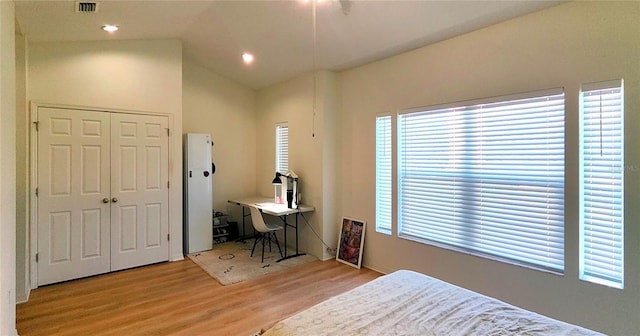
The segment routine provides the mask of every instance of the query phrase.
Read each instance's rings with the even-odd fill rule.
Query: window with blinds
[[[276,170],[281,172],[289,170],[288,161],[288,126],[285,122],[280,124],[276,125],[276,160],[275,158],[276,166]]]
[[[564,94],[562,88],[521,95],[495,98],[490,100],[466,102],[455,106],[436,107],[402,112],[398,118],[398,221],[400,237],[486,257],[556,272],[564,272],[564,143],[565,139]]]
[[[392,119],[390,115],[379,115],[376,119],[376,231],[382,233],[391,235],[392,201]]]
[[[580,168],[580,279],[622,289],[624,284],[624,248],[623,244],[624,222],[624,158],[623,81],[616,81],[583,85],[581,93],[580,106],[581,125],[580,130]]]

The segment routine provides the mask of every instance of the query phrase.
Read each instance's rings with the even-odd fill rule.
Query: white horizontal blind
[[[288,137],[288,126],[285,122],[276,126],[276,171],[284,172],[288,170]]]
[[[580,212],[581,218],[580,275],[581,279],[623,289],[624,271],[623,227],[624,210],[623,206],[624,166],[623,111],[623,90],[621,80],[598,85],[584,86],[581,96],[581,168],[580,184],[581,192]]]
[[[391,235],[392,201],[392,119],[390,115],[381,115],[376,118],[376,231]]]
[[[490,257],[559,272],[564,271],[564,93],[559,89],[524,96],[496,98],[493,103],[471,102],[466,106],[429,109],[400,115],[398,120],[399,162],[399,235],[405,238],[438,245]]]

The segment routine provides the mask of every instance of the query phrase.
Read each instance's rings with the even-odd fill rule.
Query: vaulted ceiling
[[[223,76],[252,88],[259,89],[297,76],[315,69],[343,70],[446,39],[545,8],[557,5],[564,1],[471,1],[449,0],[444,1],[362,0],[290,0],[286,1],[202,0],[152,0],[138,1],[108,0],[98,1],[96,13],[77,13],[75,0],[16,0],[16,19],[20,30],[31,42],[45,42],[173,38],[182,40],[184,57]],[[252,65],[244,65],[240,55],[246,51],[253,53],[256,59]],[[100,28],[106,24],[118,25],[121,29],[115,33],[106,33]]]

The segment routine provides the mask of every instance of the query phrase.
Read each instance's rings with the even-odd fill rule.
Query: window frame
[[[281,122],[276,124],[275,131],[275,171],[280,172],[286,172],[289,168],[289,127],[287,122]],[[286,166],[283,166],[283,159],[282,155],[286,150]],[[283,138],[286,138],[286,143],[282,142]],[[286,148],[281,148],[286,145]]]
[[[579,145],[580,164],[579,185],[580,190],[579,215],[579,279],[585,281],[618,289],[624,289],[624,213],[625,151],[624,136],[624,80],[619,80],[583,84],[580,89],[579,100]],[[593,93],[600,96],[598,111],[600,117],[598,130],[595,135],[585,130],[588,122],[585,113],[595,113],[587,110],[586,93]],[[602,98],[605,94],[597,91],[620,90],[619,119],[615,115],[616,111],[607,113],[609,117],[603,117]],[[600,137],[600,155],[603,159],[599,160],[592,155],[586,154],[589,150],[585,144],[585,137],[595,137]],[[602,170],[605,166],[609,166],[608,174],[611,181],[608,187],[603,183],[597,183],[604,179]],[[612,125],[621,127],[618,133],[610,134]],[[608,192],[607,198],[597,198],[595,193]],[[603,152],[602,141],[606,141],[609,153]],[[621,141],[612,143],[612,139],[619,136]],[[588,219],[585,212],[596,214]],[[601,231],[599,237],[594,237],[592,233]],[[585,160],[589,162],[590,169],[586,168]],[[594,180],[592,184],[588,185],[587,179]],[[604,216],[614,217],[605,221]],[[608,228],[603,224],[607,222],[611,223]],[[602,213],[607,207],[609,214]],[[619,247],[614,246],[619,239]],[[621,209],[615,209],[617,203]],[[617,200],[610,201],[613,196]],[[614,154],[619,149],[619,155]],[[619,219],[619,229],[616,223]],[[605,232],[610,233],[605,238]],[[588,249],[585,245],[592,245]],[[618,147],[612,147],[614,143]],[[620,188],[619,192],[614,189]]]
[[[416,241],[427,244],[474,255],[518,265],[533,268],[558,274],[563,274],[565,269],[564,232],[564,173],[566,165],[564,151],[566,144],[565,124],[566,116],[566,100],[563,88],[536,91],[519,94],[480,99],[404,110],[398,114],[397,128],[397,148],[398,152],[396,161],[398,171],[397,176],[397,208],[398,236],[402,238]],[[403,161],[405,157],[403,150],[403,116],[415,113],[426,113],[441,110],[462,110],[466,108],[487,104],[496,104],[523,99],[550,96],[560,96],[562,111],[562,160],[561,193],[561,213],[559,217],[561,233],[556,238],[554,253],[556,253],[554,264],[539,264],[521,260],[485,252],[470,246],[453,245],[449,242],[440,241],[425,237],[418,237],[414,234],[407,234],[403,228],[406,224],[403,218],[403,176],[404,172]]]
[[[376,138],[375,148],[376,178],[375,189],[376,193],[376,215],[375,228],[376,232],[391,236],[393,232],[393,215],[394,209],[393,205],[394,193],[393,183],[394,155],[393,149],[394,129],[394,118],[390,112],[378,113],[375,120]],[[383,138],[380,138],[379,127],[384,127]],[[385,154],[379,151],[384,148]]]

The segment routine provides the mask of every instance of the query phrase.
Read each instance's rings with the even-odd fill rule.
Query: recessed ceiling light
[[[251,54],[246,52],[242,54],[242,58],[245,64],[251,64],[254,60],[254,56]]]
[[[112,25],[105,25],[101,27],[103,30],[111,33],[116,31],[120,28],[118,26]]]

